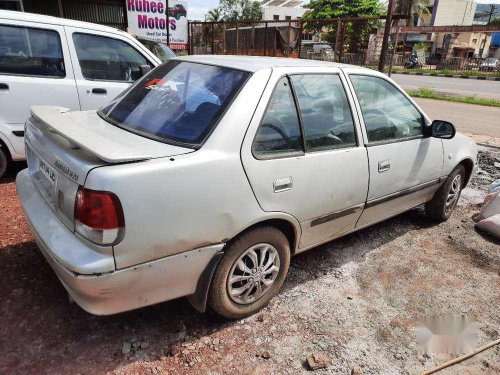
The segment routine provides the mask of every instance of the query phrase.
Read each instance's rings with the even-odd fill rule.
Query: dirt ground
[[[321,374],[410,374],[419,373],[449,359],[446,355],[423,356],[418,353],[413,327],[419,319],[429,315],[469,315],[479,320],[479,346],[500,337],[500,243],[474,230],[474,219],[488,185],[500,176],[500,168],[494,166],[500,161],[500,150],[482,148],[480,172],[464,193],[460,204],[448,222],[440,224],[431,223],[419,208],[372,227],[299,255],[292,259],[289,275],[283,289],[261,313],[241,321],[222,322],[207,314],[199,314],[183,299],[109,317],[92,316],[68,301],[67,294],[33,242],[17,199],[13,177],[24,165],[15,168],[0,186],[0,374],[242,374],[297,374],[309,372],[305,360],[312,353],[324,353],[330,362],[327,368],[315,371]],[[440,374],[500,374],[500,346],[496,346],[458,365],[444,370]]]

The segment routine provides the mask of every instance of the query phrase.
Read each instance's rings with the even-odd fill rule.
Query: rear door
[[[54,105],[66,107],[75,110],[79,110],[79,104],[69,51],[67,46],[63,26],[42,24],[12,20],[0,19],[0,131],[4,137],[9,139],[16,153],[24,156],[24,142],[23,138],[24,124],[30,114],[30,105]]]
[[[157,65],[145,51],[145,47],[140,47],[128,39],[120,35],[85,29],[66,27],[67,36],[73,62],[76,82],[82,110],[89,110],[96,109],[101,107],[117,96],[134,82],[141,77],[140,65],[149,65],[152,69]]]
[[[299,248],[303,250],[354,229],[365,201],[368,185],[368,166],[366,150],[359,142],[361,138],[356,118],[351,110],[353,104],[345,88],[345,79],[337,68],[325,68],[320,74],[317,69],[275,69],[251,124],[242,148],[242,161],[255,195],[263,210],[284,212],[294,216],[301,223],[302,233]]]
[[[425,202],[430,199],[439,186],[443,161],[443,150],[441,140],[426,135],[425,129],[427,121],[411,100],[394,84],[382,76],[359,74],[350,74],[349,77],[356,95],[365,131],[365,141],[368,153],[370,176],[370,181],[366,207],[358,223],[358,228],[389,217]]]

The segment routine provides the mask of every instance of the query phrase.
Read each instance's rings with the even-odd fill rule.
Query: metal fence
[[[378,41],[380,45],[374,44],[370,36],[377,33],[377,29],[383,24],[384,17],[365,17],[361,18],[349,18],[308,21],[304,20],[282,21],[244,21],[231,23],[227,22],[189,22],[190,54],[220,54],[266,56],[278,56],[346,62],[362,65],[377,64],[377,46],[379,54],[382,40]]]
[[[418,63],[416,66],[408,67],[407,65],[411,52],[401,53],[393,55],[393,66],[398,71],[406,71],[410,72],[416,70],[423,70],[431,73],[434,71],[451,71],[455,73],[466,72],[487,72],[496,73],[500,72],[500,61],[497,59],[491,58],[469,57],[471,58],[459,57],[450,57],[442,58],[433,56],[429,56],[417,58]]]

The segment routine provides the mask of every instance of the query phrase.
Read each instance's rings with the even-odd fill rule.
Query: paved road
[[[472,96],[497,99],[500,100],[500,81],[493,81],[469,79],[438,77],[395,74],[392,74],[391,78],[394,80],[406,90],[414,90],[418,88],[431,88],[444,93],[455,94],[459,96]]]
[[[428,115],[433,119],[438,119],[447,120],[453,123],[459,131],[491,137],[500,138],[500,107],[490,107],[437,100],[416,98],[415,100]]]

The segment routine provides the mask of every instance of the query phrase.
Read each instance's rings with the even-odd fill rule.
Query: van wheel
[[[447,178],[440,188],[437,191],[431,201],[427,202],[425,205],[425,211],[428,217],[440,222],[446,221],[451,215],[459,199],[465,178],[465,167],[460,163]]]
[[[3,176],[7,168],[8,160],[6,155],[0,146],[0,179]]]
[[[214,274],[211,284],[208,299],[209,306],[218,314],[228,319],[238,319],[254,314],[267,305],[270,300],[280,290],[288,271],[290,260],[290,245],[284,234],[276,228],[267,226],[253,229],[239,236],[227,246],[225,253]]]

